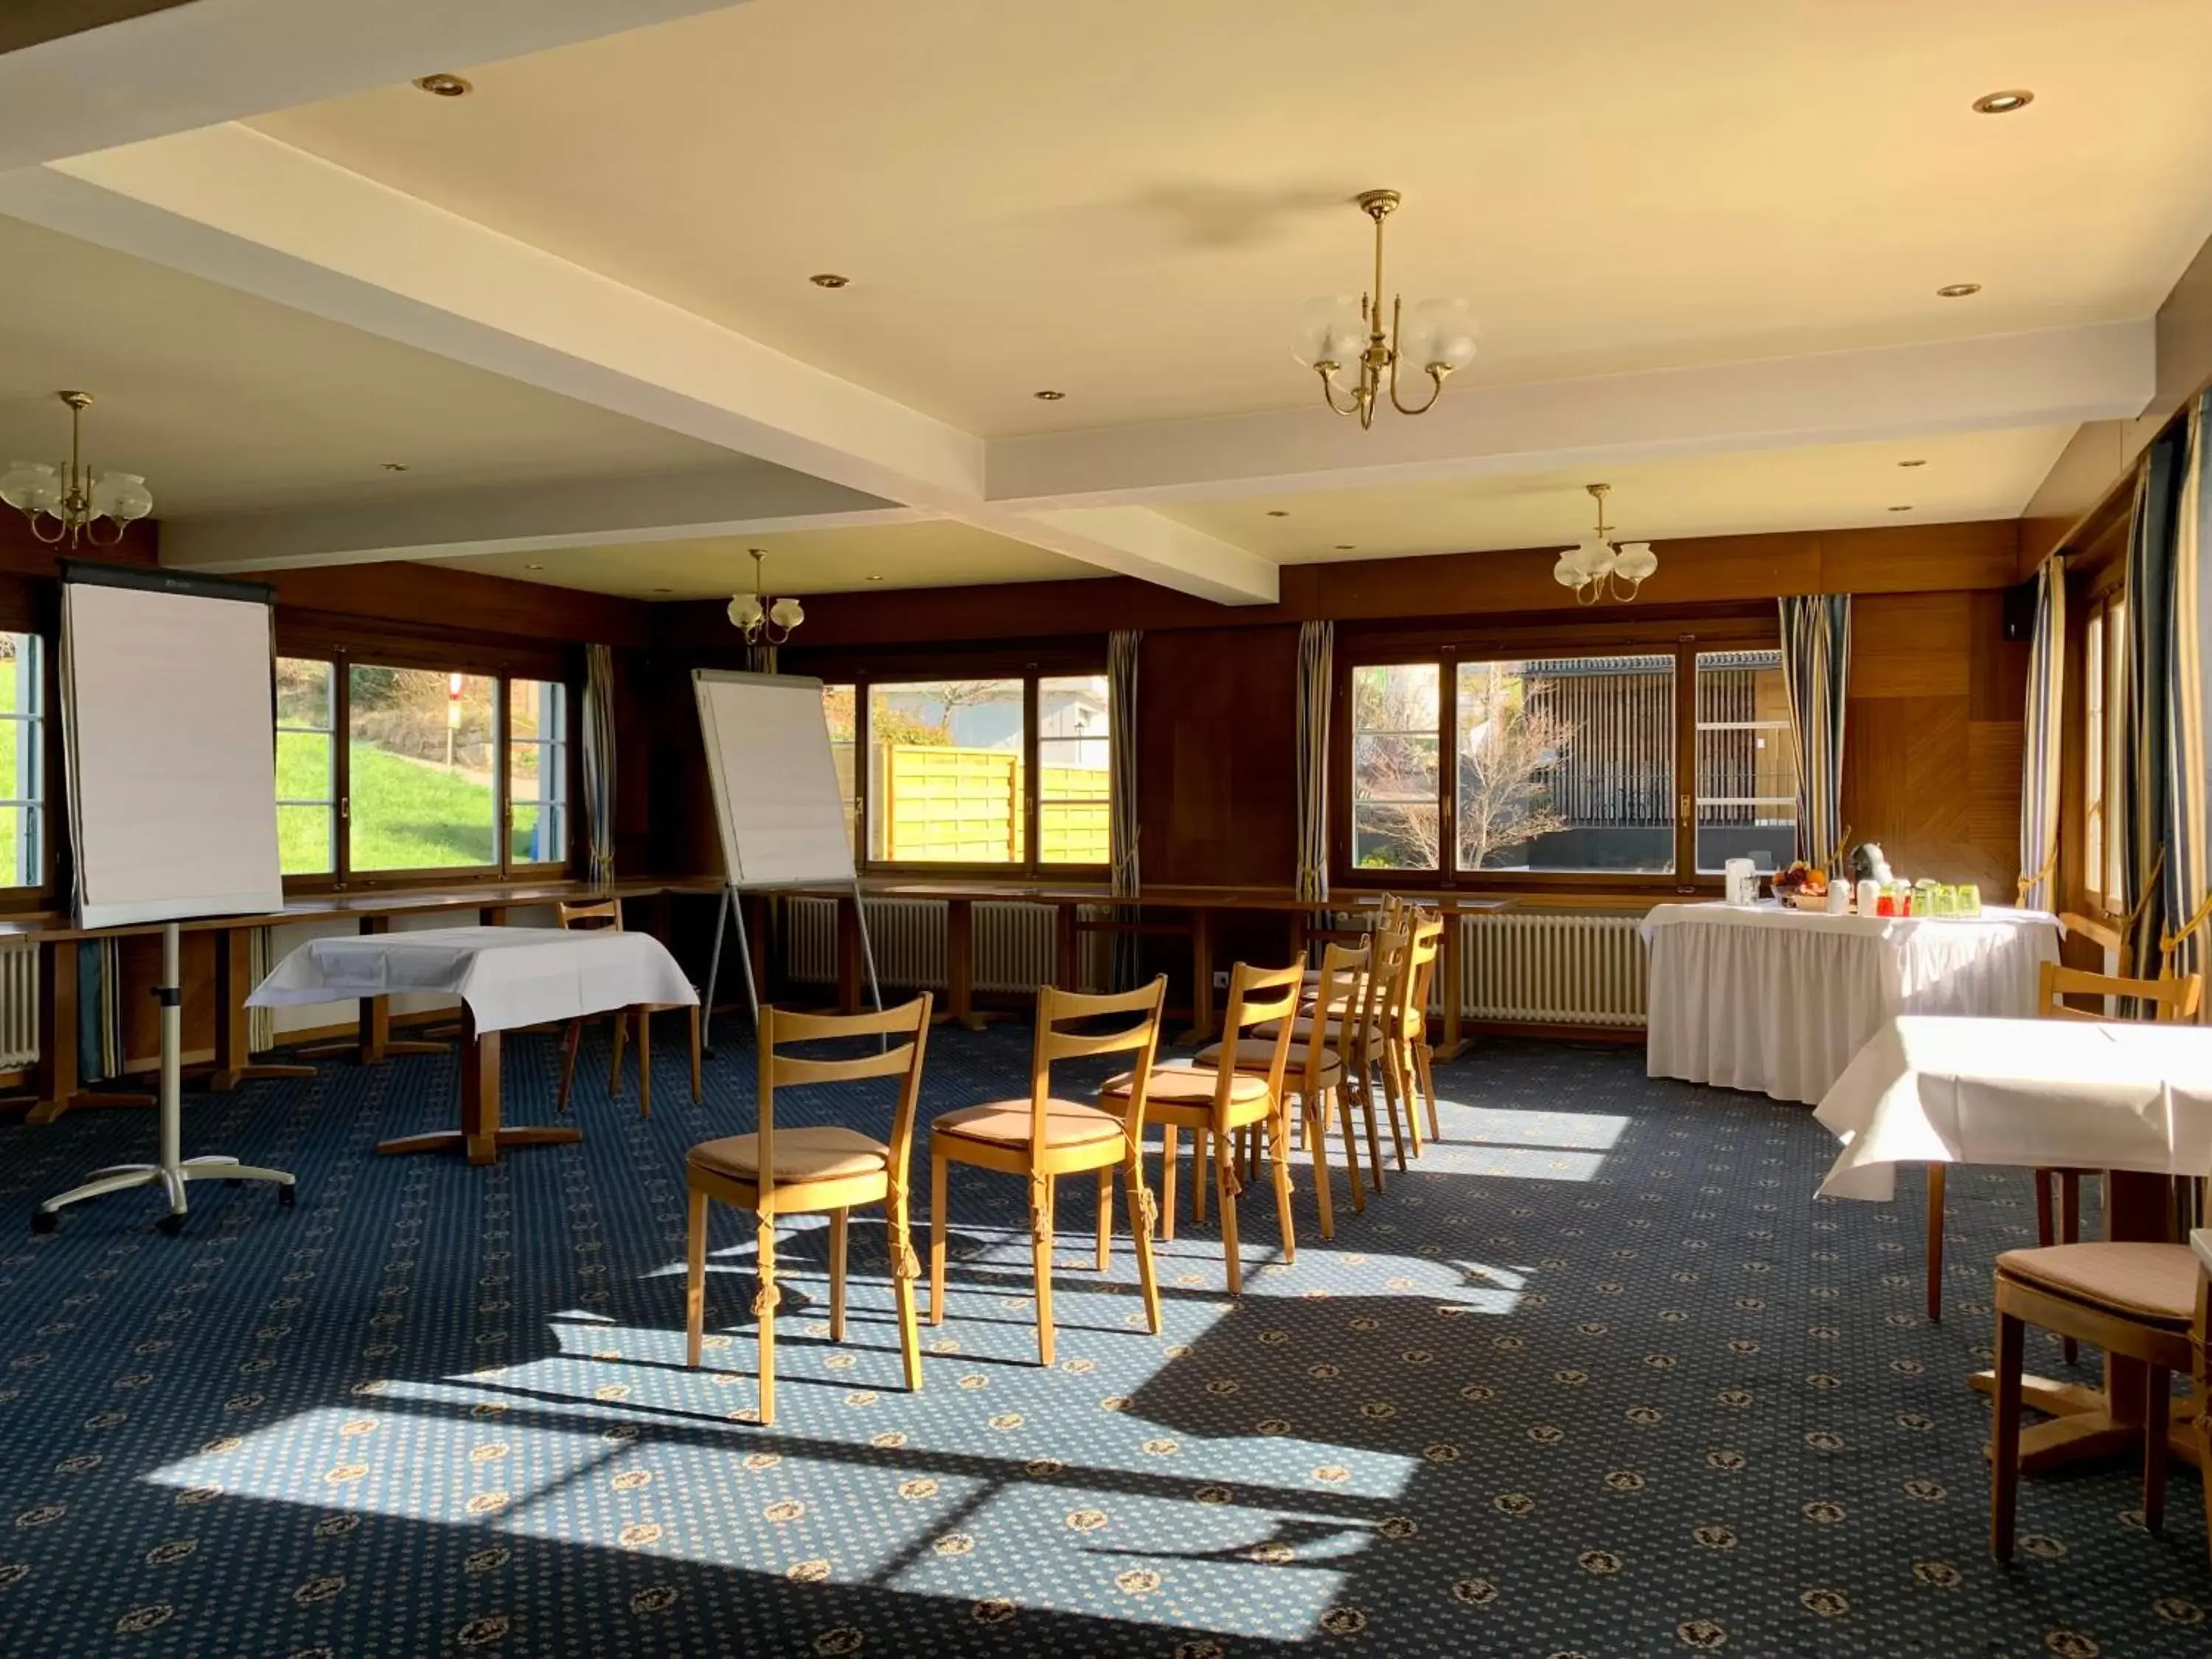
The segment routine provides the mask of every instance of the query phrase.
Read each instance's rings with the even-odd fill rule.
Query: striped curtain
[[[1800,854],[1810,862],[1822,863],[1841,850],[1840,795],[1850,655],[1850,595],[1789,596],[1779,600],[1783,670],[1798,757],[1798,841]]]
[[[2061,748],[2063,727],[2063,668],[2065,633],[2065,567],[2063,556],[2046,558],[2040,569],[2026,704],[2018,902],[2026,908],[2045,910],[2056,908],[2056,868],[2059,836]]]
[[[748,671],[756,674],[774,675],[779,673],[778,659],[778,647],[772,643],[757,642],[747,646]]]
[[[1108,635],[1108,683],[1109,758],[1111,769],[1109,843],[1111,891],[1116,898],[1135,899],[1140,890],[1139,820],[1137,781],[1137,696],[1142,633],[1135,630],[1115,630]],[[1118,932],[1113,935],[1112,984],[1116,988],[1132,988],[1138,983],[1141,970],[1139,935]],[[1114,920],[1133,925],[1139,914],[1133,905],[1116,908]]]
[[[77,950],[80,1076],[87,1084],[120,1078],[124,1071],[119,941],[111,937],[85,940]]]
[[[1297,897],[1322,904],[1328,899],[1328,788],[1329,714],[1333,696],[1333,622],[1320,620],[1303,623],[1299,640],[1297,704],[1298,863],[1297,876]]]
[[[614,670],[611,648],[599,643],[586,646],[587,672],[582,732],[582,781],[589,834],[590,878],[596,884],[610,882],[614,876],[616,755],[614,708]]]
[[[2125,672],[2130,758],[2122,780],[2129,841],[2125,852],[2129,892],[2136,901],[2132,957],[2148,973],[2172,951],[2171,967],[2177,975],[2201,971],[2206,955],[2199,921],[2212,880],[2206,837],[2206,655],[2212,644],[2212,620],[2202,565],[2212,542],[2205,520],[2205,424],[2212,397],[2199,395],[2183,423],[2161,434],[2147,453],[2137,478],[2127,557],[2128,631]]]

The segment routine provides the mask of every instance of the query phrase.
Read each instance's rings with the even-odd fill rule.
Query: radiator
[[[1054,910],[1048,907],[1019,902],[977,902],[973,906],[974,988],[979,992],[1025,994],[1054,981]],[[865,901],[866,921],[880,983],[903,988],[943,990],[946,988],[946,906],[942,901],[914,899]],[[787,978],[800,983],[830,983],[836,978],[837,900],[795,896],[785,901],[782,967]],[[1109,972],[1110,935],[1088,933],[1079,935],[1082,962],[1079,980],[1086,989],[1103,986]],[[1085,906],[1081,914],[1093,919],[1101,912]]]
[[[35,1064],[38,1057],[39,992],[38,948],[34,943],[26,941],[0,945],[0,1070],[21,1070]]]
[[[1515,910],[1462,917],[1461,1005],[1463,1017],[1475,1019],[1565,1025],[1639,1028],[1646,1024],[1648,961],[1638,915]]]

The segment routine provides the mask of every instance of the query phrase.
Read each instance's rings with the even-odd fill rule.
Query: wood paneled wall
[[[1289,884],[1295,880],[1297,860],[1297,628],[1271,627],[1165,631],[1146,635],[1139,673],[1138,794],[1141,875],[1146,884]]]
[[[2022,759],[2022,722],[2029,646],[2002,638],[2002,594],[1987,590],[1923,594],[1862,594],[1854,601],[1842,812],[1854,840],[1879,841],[1899,875],[1978,881],[1988,902],[2011,902],[2017,875]]]

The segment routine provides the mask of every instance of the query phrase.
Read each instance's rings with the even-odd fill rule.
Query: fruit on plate
[[[1797,860],[1773,878],[1772,887],[1777,898],[1786,898],[1801,892],[1809,897],[1824,897],[1828,889],[1828,880],[1824,872],[1809,865],[1805,860]]]

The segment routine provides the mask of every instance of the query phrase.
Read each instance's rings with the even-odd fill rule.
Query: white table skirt
[[[1814,1115],[1845,1145],[1820,1189],[1824,1195],[1884,1200],[1893,1197],[1895,1164],[1944,1163],[2125,1170],[2198,1176],[2212,1170],[2212,1029],[2173,1024],[1905,1017],[1890,1023],[1854,1058]]]
[[[1778,1099],[1817,1103],[1882,1024],[1902,1014],[2023,1017],[2032,1013],[2040,963],[2058,958],[2057,919],[2045,913],[1991,908],[1978,920],[1880,918],[1797,912],[1776,905],[1732,907],[1717,903],[1659,906],[1641,930],[1650,948],[1647,1068],[1650,1074],[1766,1093]]]
[[[650,935],[615,931],[474,927],[313,939],[289,953],[247,999],[248,1007],[292,1006],[404,993],[427,993],[459,997],[467,1005],[479,1032],[503,1030],[641,1005],[691,1006],[698,995],[666,949]]]

